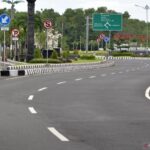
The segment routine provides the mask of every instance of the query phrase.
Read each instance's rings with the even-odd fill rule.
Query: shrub
[[[82,55],[81,57],[80,55],[80,59],[87,60],[95,60],[97,58],[93,55]]]
[[[47,59],[44,59],[40,58],[42,59],[34,59],[29,62],[31,63],[47,63]],[[61,61],[57,59],[48,59],[48,63],[61,63]]]
[[[70,51],[69,50],[65,50],[64,52],[63,50],[62,57],[64,58],[68,58],[70,54]]]
[[[78,55],[79,55],[79,51],[78,50],[74,50],[73,54]]]
[[[57,54],[56,50],[53,50],[51,57],[53,59],[57,59],[58,57],[58,52]]]
[[[112,52],[112,56],[132,56],[134,54],[131,52]]]
[[[41,58],[42,56],[41,57],[41,53],[40,49],[36,48],[34,52],[34,58]]]
[[[108,51],[96,51],[96,55],[103,56],[104,56],[108,55]]]

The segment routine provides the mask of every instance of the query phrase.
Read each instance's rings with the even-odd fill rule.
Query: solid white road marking
[[[148,87],[145,92],[145,96],[149,101],[150,99],[150,87]]]
[[[90,76],[89,78],[91,79],[97,77],[95,76]]]
[[[67,83],[65,82],[67,81],[64,81],[56,83],[59,85]]]
[[[79,78],[75,79],[75,81],[79,81],[83,79],[82,78]]]
[[[69,139],[68,139],[59,132],[53,127],[48,127],[48,130],[59,139],[64,142],[69,142]]]
[[[120,74],[124,73],[120,71],[119,74]]]
[[[31,113],[33,114],[37,114],[37,111],[32,107],[30,107],[28,108]]]
[[[42,87],[44,88],[38,89],[39,92],[42,91],[46,90],[48,88],[46,87]]]
[[[32,101],[34,97],[34,95],[30,95],[28,98],[29,101]]]

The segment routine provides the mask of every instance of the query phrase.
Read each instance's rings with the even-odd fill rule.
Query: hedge
[[[87,60],[95,60],[97,58],[93,55],[82,55],[81,57],[80,55],[80,59]]]
[[[31,63],[47,63],[47,59],[34,59],[29,62]],[[61,61],[57,59],[48,59],[48,63],[61,63]]]

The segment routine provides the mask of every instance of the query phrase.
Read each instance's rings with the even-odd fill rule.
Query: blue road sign
[[[109,37],[105,37],[104,39],[105,43],[108,43],[110,39]]]
[[[9,16],[6,14],[1,14],[0,17],[0,26],[4,27],[9,25],[10,24],[10,20],[11,20]]]

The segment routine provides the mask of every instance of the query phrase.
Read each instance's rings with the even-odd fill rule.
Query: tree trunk
[[[28,62],[34,58],[34,17],[35,3],[36,0],[27,0],[28,2],[28,24],[27,39],[27,50],[26,61]]]

